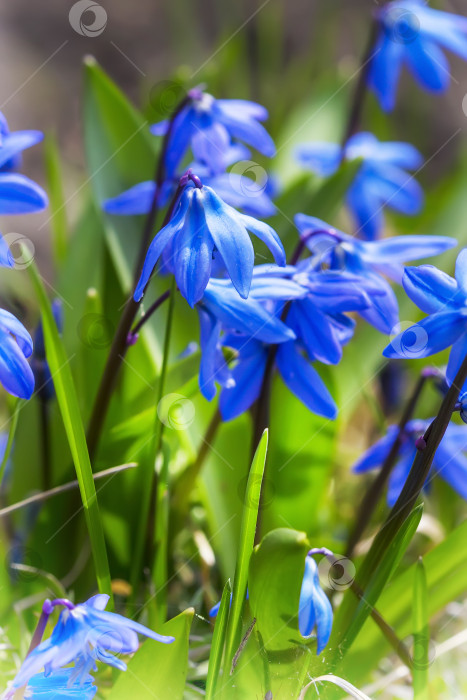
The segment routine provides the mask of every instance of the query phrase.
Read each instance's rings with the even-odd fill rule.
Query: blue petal
[[[412,359],[426,357],[437,353],[453,344],[467,329],[467,317],[458,311],[447,311],[437,313],[427,317],[403,332],[393,339],[383,352],[384,357],[394,358],[399,357]]]
[[[199,378],[200,391],[207,400],[211,401],[216,394],[215,380],[217,369],[217,365],[218,347],[221,329],[221,324],[208,312],[199,307],[198,308],[200,327],[200,336],[201,356]]]
[[[272,227],[265,223],[245,214],[239,214],[240,219],[249,231],[250,231],[264,242],[272,253],[276,263],[280,266],[285,266],[286,262],[286,255],[281,241],[278,235]]]
[[[44,190],[34,182],[28,178],[20,174],[6,173],[0,173],[0,214],[20,214],[37,212],[42,210],[48,206],[48,199]]]
[[[445,273],[430,265],[423,265],[416,267],[409,266],[405,268],[403,279],[403,285],[406,292],[410,298],[420,309],[426,313],[434,313],[451,307],[452,308],[463,302],[465,295],[459,294],[459,290],[455,280]]]
[[[368,449],[366,451],[352,467],[352,471],[357,474],[363,473],[381,466],[387,457],[393,445],[399,431],[397,426],[392,425],[388,427],[387,434],[375,443]]]
[[[229,110],[220,109],[220,119],[222,123],[227,129],[233,138],[237,138],[242,141],[253,147],[265,156],[271,157],[275,155],[276,149],[272,139],[264,127],[254,119],[236,116],[233,116]]]
[[[388,485],[387,502],[389,507],[393,507],[397,500],[407,479],[416,455],[416,447],[412,449],[408,449],[401,451],[399,460],[390,476]]]
[[[15,265],[15,259],[11,253],[9,248],[2,236],[0,234],[0,264],[1,266],[13,268]]]
[[[238,213],[223,202],[210,188],[205,186],[202,190],[196,190],[195,196],[204,198],[204,208],[207,226],[216,247],[223,260],[234,286],[243,298],[247,298],[250,289],[254,260],[254,249],[245,227]]]
[[[379,166],[377,172],[375,169],[375,175],[368,183],[368,187],[373,196],[377,197],[384,206],[388,206],[407,215],[413,215],[419,212],[423,204],[424,198],[423,190],[417,181],[411,176],[399,168],[385,163],[384,167]]]
[[[393,262],[405,262],[437,255],[457,245],[457,239],[442,236],[426,235],[405,235],[384,239],[376,242],[370,241],[359,242],[365,261],[372,263],[384,263],[390,260]]]
[[[26,131],[20,131],[11,133],[3,138],[0,149],[0,168],[1,168],[17,155],[27,148],[37,144],[43,139],[43,135],[41,131],[28,130]]]
[[[404,56],[404,49],[402,44],[393,41],[383,30],[379,36],[375,47],[371,64],[368,81],[370,86],[375,93],[383,110],[389,112],[394,109],[399,78]]]
[[[446,372],[446,378],[449,384],[453,383],[458,372],[467,354],[467,333],[463,333],[460,337],[453,345],[450,354]]]
[[[370,306],[366,309],[359,311],[360,316],[382,333],[391,334],[399,322],[399,311],[397,299],[390,285],[381,279],[382,284],[385,289],[385,296],[369,296]]]
[[[467,248],[465,248],[460,251],[456,261],[455,274],[455,278],[460,289],[467,297]]]
[[[405,46],[405,57],[409,67],[417,80],[422,86],[428,90],[439,92],[446,90],[449,87],[450,77],[449,65],[443,53],[436,44],[428,40],[417,37],[416,39]]]
[[[461,451],[453,451],[449,441],[445,436],[438,447],[434,460],[434,468],[433,475],[442,477],[462,498],[467,499],[467,458],[463,455]],[[465,429],[465,439],[463,449],[467,450],[467,429]]]
[[[239,99],[220,99],[215,102],[216,107],[220,109],[221,112],[228,114],[233,118],[238,119],[255,119],[261,121],[265,121],[268,117],[268,110],[263,106],[255,102]]]
[[[185,220],[185,225],[174,235],[173,244],[173,262],[176,280],[181,293],[192,308],[201,299],[210,277],[211,269],[212,253],[214,245],[207,227],[203,207],[196,190],[192,199],[191,205]]]
[[[232,377],[235,383],[231,386],[224,388],[221,393],[219,401],[219,408],[224,421],[229,421],[246,412],[259,396],[263,380],[267,359],[268,351],[261,343],[253,343],[257,349],[256,353],[250,353],[248,357],[244,357],[240,356],[238,363],[232,372]]]
[[[276,212],[276,208],[269,197],[266,191],[267,188],[248,177],[234,172],[229,172],[203,178],[203,183],[210,186],[226,203],[235,208],[240,209],[253,216],[264,217],[273,216]]]
[[[366,239],[377,239],[383,226],[383,209],[379,200],[367,185],[366,179],[359,174],[351,187],[347,193],[346,202],[356,221],[358,228],[357,234],[361,233]]]
[[[186,190],[183,194],[177,210],[175,214],[166,226],[162,228],[152,241],[147,252],[141,275],[134,293],[134,299],[137,303],[141,299],[154,269],[164,249],[175,234],[182,228],[193,190]]]
[[[14,396],[24,399],[30,399],[34,390],[34,376],[32,371],[16,341],[8,333],[4,333],[1,339],[0,346],[0,381],[6,390]]]
[[[342,347],[331,321],[327,317],[327,316],[319,311],[310,299],[305,299],[297,303],[293,304],[287,317],[287,321],[291,328],[295,330],[297,337],[302,341],[309,356],[310,357],[326,364],[338,364],[342,357]]]
[[[225,153],[230,145],[230,138],[229,134],[223,125],[217,122],[213,121],[211,116],[203,115],[199,122],[191,140],[191,145],[193,153],[196,159],[208,164],[214,174],[222,171],[226,168]]]
[[[299,605],[299,630],[303,637],[310,637],[315,627],[317,635],[317,654],[319,655],[328,643],[331,634],[333,613],[331,604],[326,596],[320,587],[318,571],[317,565],[311,557],[306,557],[305,570],[301,589]]]
[[[303,166],[311,170],[324,177],[332,175],[338,169],[342,156],[342,150],[339,144],[323,142],[314,142],[297,147],[295,152],[298,162]]]
[[[29,333],[18,319],[12,314],[6,310],[0,309],[0,328],[8,330],[12,335],[14,335],[22,353],[27,357],[31,356],[33,349],[33,342]]]
[[[250,297],[258,300],[269,301],[267,300],[286,301],[296,299],[300,299],[306,296],[307,290],[292,280],[288,279],[283,279],[279,277],[275,276],[270,277],[254,276],[252,282],[250,293]]]
[[[103,208],[108,214],[123,215],[136,215],[145,214],[150,211],[156,188],[154,181],[145,181],[134,186],[117,196],[107,200],[103,204]]]
[[[338,409],[323,381],[311,364],[300,354],[294,342],[289,342],[279,346],[276,357],[277,366],[286,385],[312,412],[333,420],[337,415]]]
[[[376,147],[371,151],[371,160],[375,163],[387,163],[405,170],[416,170],[423,164],[424,158],[418,149],[410,143],[392,141],[390,142],[378,142]]]

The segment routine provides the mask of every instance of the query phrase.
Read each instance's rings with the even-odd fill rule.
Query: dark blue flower
[[[108,652],[124,654],[134,653],[139,647],[138,633],[162,643],[172,643],[175,638],[160,635],[132,620],[117,614],[104,611],[110,596],[104,595],[95,595],[86,602],[75,606],[68,601],[48,602],[52,609],[55,604],[62,604],[66,607],[61,613],[50,638],[40,643],[26,658],[12,683],[10,693],[22,687],[34,676],[44,668],[46,676],[75,661],[74,675],[80,680],[87,677],[89,670],[93,668],[97,660],[122,670],[126,670],[126,664],[119,658]]]
[[[358,311],[361,316],[383,333],[391,334],[399,321],[397,299],[385,276],[401,285],[405,262],[440,254],[446,250],[457,245],[456,239],[441,236],[413,235],[397,236],[378,241],[362,241],[337,230],[322,220],[299,213],[295,218],[295,223],[300,233],[301,238],[313,255],[310,262],[317,268],[323,265],[333,270],[345,270],[366,279],[373,284],[377,293],[368,293],[368,305]]]
[[[407,66],[418,83],[428,91],[441,92],[448,88],[450,81],[450,73],[449,64],[442,49],[447,49],[467,60],[467,21],[465,17],[430,8],[423,0],[403,0],[389,3],[376,11],[380,27],[379,34],[371,63],[368,82],[385,111],[391,111],[395,105],[397,89],[402,67]]]
[[[285,252],[277,233],[268,225],[250,216],[238,212],[227,204],[208,186],[194,187],[189,186],[184,188],[171,220],[154,238],[148,250],[141,275],[134,296],[136,302],[142,298],[145,288],[159,259],[163,254],[165,267],[174,272],[179,289],[188,302],[192,306],[202,298],[211,274],[213,252],[220,257],[237,292],[245,299],[249,294],[254,264],[254,250],[248,231],[252,232],[268,246],[279,265],[285,265]]]
[[[458,254],[454,279],[430,264],[417,267],[407,267],[404,272],[403,285],[407,294],[421,310],[429,315],[395,337],[382,353],[389,358],[420,358],[430,356],[453,345],[446,373],[448,383],[452,383],[459,368],[467,353],[467,247]]]
[[[325,177],[336,172],[343,157],[347,160],[361,159],[362,163],[346,196],[346,202],[354,218],[361,237],[371,240],[378,238],[383,227],[383,210],[387,206],[408,215],[413,215],[419,212],[423,203],[423,192],[416,180],[405,170],[418,169],[422,163],[422,157],[416,148],[407,143],[397,142],[380,142],[370,132],[362,132],[351,137],[343,150],[339,144],[318,142],[300,146],[297,151],[298,160],[304,166]]]
[[[74,679],[75,669],[71,668],[63,669],[47,676],[43,673],[37,674],[30,679],[24,694],[25,699],[32,700],[36,698],[44,700],[64,700],[67,698],[73,698],[81,700],[91,700],[97,692],[97,688],[94,684],[94,680],[92,676],[88,675],[83,678],[79,682]]]
[[[22,131],[10,133],[4,116],[0,112],[0,214],[20,214],[37,212],[47,207],[48,203],[47,195],[41,187],[31,180],[23,175],[11,172],[20,165],[20,155],[23,150],[32,146],[41,141],[43,137],[42,133],[38,131]]]
[[[450,423],[442,440],[437,449],[426,485],[436,476],[439,476],[465,499],[467,499],[467,457],[462,453],[467,452],[467,427]],[[389,479],[387,499],[388,505],[392,507],[395,503],[407,479],[417,451],[417,440],[422,437],[432,420],[420,420],[416,419],[408,422],[402,434],[402,444],[399,452],[398,459]],[[363,473],[373,469],[381,467],[390,451],[399,431],[398,426],[389,426],[387,434],[366,451],[353,467],[354,473]]]
[[[0,382],[9,393],[20,398],[29,399],[34,391],[34,375],[26,359],[32,354],[33,345],[31,336],[13,314],[0,308]]]
[[[331,604],[320,585],[318,568],[316,563],[311,556],[306,556],[305,569],[301,590],[299,605],[299,631],[303,637],[308,638],[315,632],[317,640],[317,655],[321,653],[328,643],[332,629],[333,613]]]
[[[166,170],[169,177],[174,175],[188,148],[191,147],[195,160],[208,164],[213,172],[223,172],[228,164],[226,157],[232,143],[232,139],[236,139],[253,147],[263,154],[270,157],[275,154],[275,147],[271,138],[260,122],[266,120],[268,116],[267,110],[258,104],[244,100],[230,99],[218,100],[199,89],[194,89],[188,92],[189,101],[175,118],[168,146],[166,160]],[[170,122],[166,120],[150,128],[154,135],[165,135]]]

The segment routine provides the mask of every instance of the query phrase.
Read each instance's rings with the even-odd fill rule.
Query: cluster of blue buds
[[[89,672],[96,669],[96,662],[99,661],[121,670],[126,670],[126,665],[123,660],[114,654],[126,655],[136,652],[139,646],[138,633],[165,644],[173,643],[174,638],[157,634],[143,625],[117,614],[104,611],[110,596],[99,594],[92,597],[84,603],[76,605],[65,599],[48,600],[44,602],[42,618],[39,624],[41,635],[49,616],[56,606],[64,606],[50,638],[38,644],[28,655],[9,688],[4,700],[12,697],[18,689],[27,685],[31,693],[30,697],[41,697],[41,692],[46,693],[66,686],[71,697],[92,697],[95,692]],[[71,663],[74,663],[73,669],[62,670]]]
[[[44,136],[38,131],[26,131],[10,132],[4,115],[0,112],[0,215],[33,213],[44,209],[48,203],[47,196],[40,186],[25,176],[16,172],[21,163],[21,155],[22,151],[40,142]],[[29,399],[34,390],[34,375],[27,361],[32,353],[33,345],[31,337],[24,327],[13,314],[0,308],[0,382],[9,393],[17,397]],[[0,235],[0,267],[15,268],[15,260],[5,240]]]

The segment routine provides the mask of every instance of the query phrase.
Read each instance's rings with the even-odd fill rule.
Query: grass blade
[[[429,643],[430,639],[429,632],[428,601],[428,590],[426,572],[422,559],[420,558],[416,565],[415,569],[413,595],[413,659],[414,659],[412,672],[413,678],[414,700],[428,700]]]
[[[236,650],[241,640],[242,620],[242,614],[246,596],[250,558],[253,551],[263,477],[264,473],[268,441],[268,430],[266,429],[263,433],[254,457],[250,471],[246,488],[240,535],[233,590],[231,611],[228,624],[226,648],[226,668],[230,668],[231,663]]]
[[[45,166],[51,213],[50,218],[50,225],[52,236],[52,250],[55,263],[58,267],[64,260],[67,253],[67,221],[65,205],[65,200],[62,183],[63,183],[62,171],[59,152],[57,142],[53,134],[48,134],[45,139],[44,146]]]
[[[211,700],[215,697],[220,668],[221,666],[224,647],[230,607],[230,598],[232,589],[230,580],[228,580],[224,588],[218,613],[215,624],[210,653],[206,687],[206,700]]]
[[[110,574],[103,530],[89,455],[76,392],[67,356],[56,326],[51,307],[42,280],[34,263],[28,267],[41,310],[47,360],[53,380],[58,402],[77,476],[87,526],[91,544],[97,581],[100,592],[112,596]]]

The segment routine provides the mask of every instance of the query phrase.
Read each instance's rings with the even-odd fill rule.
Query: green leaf
[[[108,696],[108,700],[127,700],[132,697],[142,700],[182,700],[184,693],[188,664],[189,636],[194,613],[194,608],[189,608],[162,626],[158,633],[176,638],[172,644],[165,644],[149,639],[144,642],[139,650],[128,664],[128,671],[120,674],[117,681]]]
[[[360,600],[352,589],[348,589],[336,616],[333,626],[333,633],[328,647],[335,650],[333,655],[334,661],[338,658],[342,658],[350,647],[379,598],[382,592],[392,577],[417,529],[423,512],[423,506],[421,505],[414,509],[406,520],[394,535],[389,545],[375,561],[372,550],[368,554],[357,574],[355,585],[363,592]]]
[[[415,566],[413,594],[413,667],[412,671],[414,694],[414,700],[428,700],[429,641],[430,643],[428,612],[428,600],[427,579],[423,561],[421,557]]]
[[[50,216],[49,220],[52,236],[52,250],[55,263],[58,266],[62,264],[65,259],[67,252],[67,247],[68,229],[63,188],[63,177],[57,141],[52,134],[47,134],[45,138],[44,147],[45,167],[49,200]]]
[[[261,635],[265,649],[272,651],[287,651],[295,644],[305,644],[307,640],[301,636],[298,626],[298,616],[300,592],[304,573],[306,556],[310,547],[305,533],[284,528],[269,532],[255,549],[250,561],[249,584],[250,606],[257,623],[257,628]]]
[[[245,492],[245,497],[233,589],[231,610],[228,624],[226,646],[226,665],[229,666],[241,640],[242,620],[242,615],[245,603],[248,581],[248,574],[250,559],[253,549],[256,530],[263,478],[266,459],[268,440],[268,430],[266,429],[263,434],[256,450],[251,467]]]
[[[229,578],[224,588],[218,613],[215,621],[215,625],[211,645],[206,686],[206,700],[212,700],[215,696],[218,682],[224,647],[230,607],[231,587],[231,583]]]
[[[78,480],[83,507],[90,539],[99,591],[112,596],[110,575],[104,536],[95,487],[78,400],[69,365],[69,359],[66,354],[57,328],[43,282],[34,263],[28,268],[40,306],[45,340],[46,355],[53,381]]]
[[[25,402],[24,400],[15,398],[12,403],[11,415],[9,421],[9,426],[8,437],[4,453],[0,465],[0,486],[1,486],[5,469],[11,454],[11,452],[15,436],[20,412]]]

